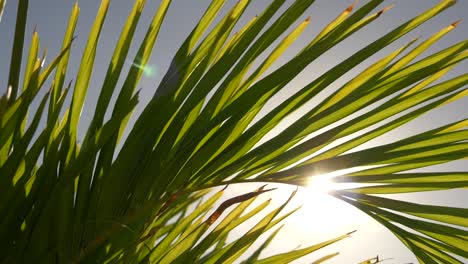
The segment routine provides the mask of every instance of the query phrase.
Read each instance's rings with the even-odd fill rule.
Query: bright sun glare
[[[333,182],[335,177],[352,172],[349,170],[344,170],[340,171],[312,176],[309,178],[307,186],[298,189],[296,194],[289,204],[287,211],[295,208],[302,207],[287,219],[287,231],[285,236],[289,239],[294,236],[295,241],[303,241],[303,243],[309,243],[312,236],[316,242],[327,240],[332,236],[338,236],[356,230],[374,228],[369,217],[352,206],[328,194],[328,192],[350,188],[359,187],[355,184]],[[272,188],[276,187],[279,188],[270,193],[274,207],[276,208],[285,202],[296,188],[296,186],[288,185],[278,185],[272,184],[267,187]],[[236,194],[245,192],[247,186],[241,185],[234,185],[227,189]],[[259,186],[253,185],[252,189]]]
[[[344,202],[328,194],[330,191],[341,190],[349,188],[358,187],[354,184],[346,184],[334,182],[333,179],[338,176],[346,173],[349,171],[338,171],[330,173],[318,175],[310,177],[308,184],[305,188],[298,192],[297,198],[303,206],[296,216],[298,219],[298,223],[303,230],[310,227],[311,222],[321,228],[318,230],[309,230],[316,235],[322,234],[324,238],[328,236],[332,233],[336,235],[358,229],[369,222],[369,218]],[[306,226],[300,224],[304,219],[308,219]]]
[[[309,192],[311,192],[317,194],[326,194],[331,191],[335,190],[339,187],[338,186],[333,180],[333,176],[325,175],[320,175],[312,177],[311,177],[308,183],[307,190]]]
[[[330,172],[331,173],[326,173],[313,176],[310,177],[307,184],[306,189],[307,193],[325,195],[332,191],[341,190],[352,188],[360,187],[362,184],[352,183],[338,183],[334,181],[334,177],[340,176],[359,170],[359,169],[354,168],[352,169],[348,169]]]

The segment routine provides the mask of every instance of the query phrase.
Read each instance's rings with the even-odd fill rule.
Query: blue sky
[[[344,213],[338,215],[323,208],[324,203],[318,204],[306,200],[303,210],[289,221],[278,241],[272,245],[271,252],[292,249],[299,245],[306,245],[332,237],[354,229],[359,231],[352,238],[297,263],[307,263],[319,256],[339,250],[341,255],[328,263],[352,263],[378,254],[386,258],[395,258],[385,263],[399,263],[416,262],[413,256],[387,231],[358,211],[337,201],[330,201],[329,205]],[[308,67],[266,108],[269,109],[302,86],[379,36],[427,9],[440,1],[434,0],[390,0],[383,3],[382,7],[395,3],[394,8],[377,21],[324,55]],[[154,92],[174,53],[195,24],[211,0],[173,0],[162,28],[150,62],[155,68],[155,75],[145,77],[140,84],[142,90],[141,103],[136,112],[140,111]],[[91,116],[108,63],[122,26],[133,3],[127,0],[112,0],[103,30],[97,54],[95,71],[92,77],[86,104],[83,110],[83,122],[80,126],[81,133],[86,130],[87,122]],[[48,47],[50,58],[58,53],[70,10],[74,0],[30,0],[30,6],[26,40],[28,44],[33,28],[37,27],[41,40],[41,47]],[[276,68],[292,57],[328,23],[350,4],[353,0],[318,0],[302,17],[312,16],[311,23],[302,36],[277,63]],[[460,0],[458,4],[383,50],[342,78],[339,82],[344,82],[373,61],[400,46],[415,37],[420,36],[424,39],[446,26],[459,19],[467,20],[468,0]],[[369,142],[369,145],[385,142],[396,138],[467,117],[468,97],[419,119],[377,141]],[[16,10],[15,1],[8,0],[0,26],[0,93],[4,93],[6,87],[8,64],[12,42]],[[81,8],[81,12],[76,33],[77,37],[71,55],[70,74],[67,79],[71,79],[78,69],[81,51],[85,45],[89,29],[99,6],[99,0],[81,0],[79,4]],[[465,190],[406,196],[405,198],[431,203],[465,207],[468,197]],[[423,55],[427,55],[457,42],[468,38],[468,21],[462,21],[458,28],[446,36]],[[145,8],[135,39],[141,40],[160,1],[148,1]],[[255,0],[239,22],[240,26],[260,12],[271,1],[263,0]],[[467,160],[444,165],[432,169],[468,170]],[[351,214],[360,215],[355,223],[342,224],[342,219]],[[466,72],[467,62],[452,71],[451,76]],[[237,0],[228,0],[224,11],[228,10]],[[304,199],[310,198],[304,191],[298,195]],[[311,211],[324,210],[312,216]],[[137,51],[134,46],[130,58]],[[232,194],[238,191],[233,187]],[[278,203],[282,202],[281,193]],[[366,2],[362,0],[359,6]]]

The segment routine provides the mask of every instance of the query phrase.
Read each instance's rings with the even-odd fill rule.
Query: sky
[[[316,243],[353,230],[359,230],[351,238],[301,260],[295,263],[308,263],[328,253],[340,251],[340,255],[328,263],[353,263],[378,255],[384,258],[393,258],[383,263],[400,263],[417,262],[411,253],[389,232],[359,211],[349,206],[324,195],[312,196],[308,190],[300,190],[295,205],[304,204],[303,209],[288,220],[285,227],[268,252],[270,254]],[[325,54],[308,67],[296,78],[266,108],[266,112],[295,91],[381,35],[434,5],[439,0],[388,0],[381,7],[395,3],[395,7],[375,22]],[[136,113],[142,109],[154,92],[172,57],[182,42],[192,29],[211,0],[173,0],[163,25],[149,64],[155,68],[155,75],[143,77],[139,88],[142,88],[141,101]],[[91,80],[88,97],[82,115],[83,121],[80,125],[80,131],[82,135],[92,115],[102,81],[119,34],[133,3],[128,0],[112,0],[99,44],[94,73]],[[32,30],[36,27],[41,39],[41,47],[47,47],[50,58],[59,52],[64,31],[74,0],[30,0],[26,42],[30,42]],[[375,55],[352,71],[342,77],[336,85],[344,82],[374,61],[415,37],[420,36],[424,39],[446,26],[459,19],[465,19],[457,28],[422,55],[426,55],[468,38],[468,0],[460,0],[458,4],[423,25]],[[317,0],[295,24],[299,23],[308,16],[312,16],[311,23],[300,38],[276,64],[273,69],[288,61],[328,23],[354,1],[352,0]],[[369,142],[366,146],[383,143],[467,117],[468,97],[422,117],[401,129],[395,130],[377,141]],[[16,11],[15,1],[8,0],[0,26],[0,94],[5,93]],[[88,34],[98,8],[100,0],[79,0],[81,11],[76,32],[77,38],[72,49],[69,80],[77,72],[80,59],[80,51],[84,48]],[[465,207],[468,196],[466,191],[455,190],[448,192],[433,192],[429,194],[407,195],[399,198],[435,204]],[[147,1],[135,39],[141,40],[160,1]],[[254,0],[241,19],[236,29],[264,9],[270,1],[266,0]],[[430,168],[434,170],[468,170],[467,160]],[[273,200],[280,204],[294,188],[285,186],[276,193]],[[466,62],[453,70],[449,76],[454,76],[466,72]],[[233,186],[227,190],[227,195],[234,195],[246,187]],[[237,0],[228,0],[223,12],[224,14]],[[131,51],[130,58],[136,53],[136,44]],[[294,1],[289,0],[285,7]],[[367,1],[360,1],[359,6]]]

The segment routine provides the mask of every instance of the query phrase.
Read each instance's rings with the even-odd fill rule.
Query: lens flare
[[[143,70],[143,74],[147,77],[154,77],[157,73],[156,67],[154,65],[146,64],[147,65],[140,64],[133,62],[127,61],[127,63],[134,67],[138,68]]]

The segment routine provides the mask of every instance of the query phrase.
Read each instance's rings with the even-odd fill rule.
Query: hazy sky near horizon
[[[353,263],[378,255],[384,258],[394,258],[383,263],[401,263],[416,262],[415,258],[392,234],[357,210],[339,201],[331,200],[326,203],[300,202],[308,197],[305,191],[299,193],[296,205],[303,203],[305,208],[290,219],[276,242],[272,244],[271,253],[317,243],[355,229],[359,230],[353,237],[301,260],[296,263],[307,263],[329,253],[340,251],[340,255],[327,263]],[[304,70],[267,108],[282,100],[288,95],[298,90],[324,72],[380,36],[439,2],[438,0],[389,0],[383,2],[382,7],[395,3],[395,7],[373,23],[328,52]],[[156,68],[155,76],[145,76],[139,84],[142,89],[141,100],[136,112],[141,111],[154,92],[172,57],[182,42],[196,24],[211,0],[173,0],[163,25],[149,64]],[[84,122],[79,126],[82,133],[90,120],[110,58],[133,2],[128,0],[112,0],[101,36],[97,53],[95,69],[91,81],[85,108],[82,113]],[[32,30],[37,27],[41,41],[41,48],[46,47],[49,51],[48,62],[58,53],[71,9],[76,0],[30,0],[29,7],[28,25],[26,31],[26,48],[30,42]],[[340,79],[339,84],[344,82],[377,59],[401,46],[415,37],[420,36],[425,39],[458,19],[464,19],[459,26],[427,51],[424,55],[430,54],[468,38],[468,0],[459,0],[459,3],[403,37]],[[311,23],[300,38],[273,67],[278,67],[291,58],[303,47],[329,22],[354,1],[352,0],[317,0],[294,25],[311,15]],[[372,144],[393,140],[402,136],[415,133],[468,117],[468,97],[441,108],[410,123],[402,129],[398,129],[376,142],[368,142]],[[81,10],[76,33],[77,37],[72,49],[70,61],[70,72],[67,76],[67,81],[74,78],[79,66],[81,52],[85,46],[89,31],[100,3],[98,0],[79,0]],[[7,0],[6,7],[0,25],[0,95],[6,91],[10,56],[16,12],[16,0]],[[455,191],[413,195],[403,197],[438,204],[466,207],[468,196],[466,191],[456,190]],[[160,1],[147,1],[135,38],[136,42],[129,54],[132,59]],[[270,0],[254,0],[236,27],[237,29],[265,8]],[[439,166],[433,169],[440,170],[447,169],[468,171],[467,160]],[[468,63],[464,62],[453,70],[449,76],[454,76],[466,72]],[[353,214],[358,215],[356,222],[343,224],[343,218]],[[324,204],[343,211],[341,215],[323,208]],[[222,13],[226,12],[237,0],[228,0]],[[242,190],[235,186],[227,190],[230,195]],[[277,201],[279,205],[286,197],[284,190]],[[294,0],[288,0],[279,14]],[[367,1],[361,0],[358,7]],[[310,211],[315,211],[316,215],[312,215]],[[27,55],[27,48],[23,55]]]

